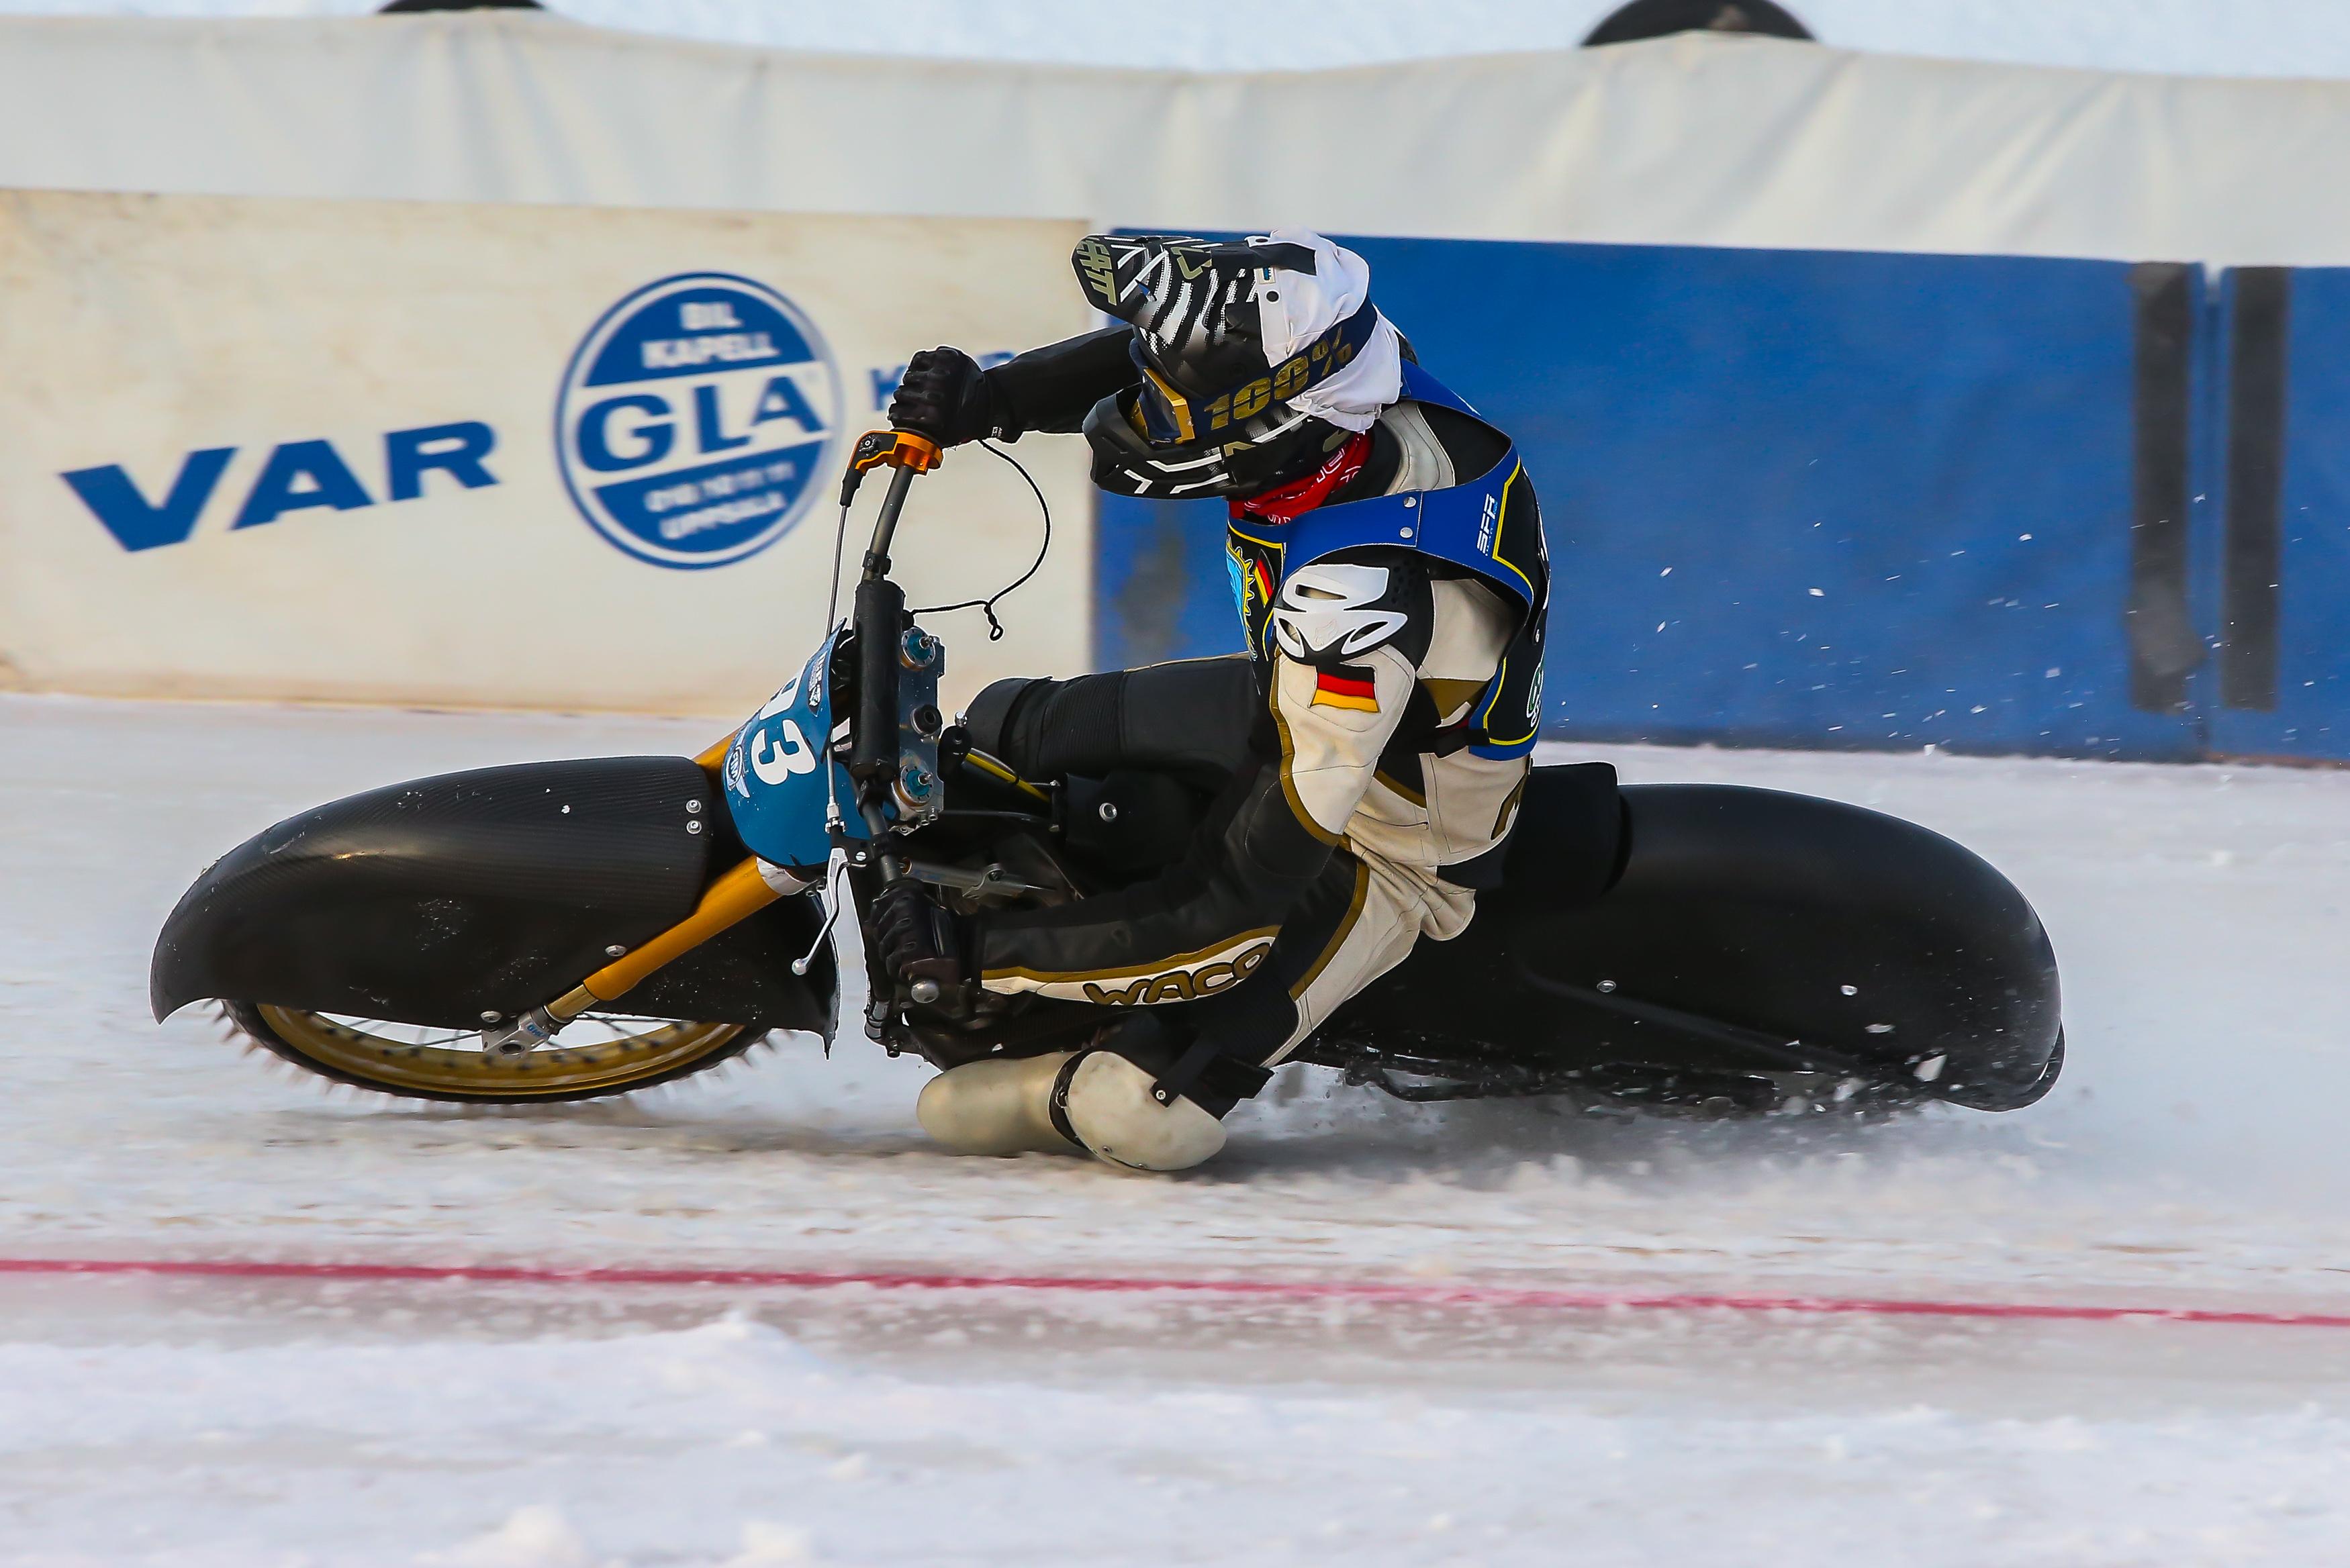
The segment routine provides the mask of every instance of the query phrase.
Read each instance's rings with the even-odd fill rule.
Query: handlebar
[[[889,578],[890,545],[913,478],[940,465],[944,454],[938,443],[916,432],[893,430],[868,432],[858,438],[839,493],[844,510],[852,503],[866,473],[883,465],[895,469],[864,560],[852,611],[858,668],[857,716],[848,770],[859,788],[860,810],[878,845],[886,841],[887,821],[880,805],[887,784],[899,766],[898,694],[899,644],[904,630],[905,598],[902,589]],[[884,876],[891,880],[903,874],[897,857],[885,852],[880,858]]]
[[[944,452],[937,443],[918,432],[894,430],[868,432],[858,439],[841,484],[840,502],[844,511],[851,504],[867,472],[885,464],[896,470],[876,524],[875,533],[862,563],[864,582],[874,582],[885,576],[889,569],[889,550],[912,478],[940,465]]]
[[[882,879],[893,882],[907,874],[904,859],[887,849],[889,824],[882,805],[899,763],[898,657],[906,622],[904,590],[889,578],[890,545],[913,478],[938,466],[944,455],[938,443],[916,432],[892,430],[866,432],[854,448],[839,493],[844,520],[866,473],[883,465],[895,469],[863,561],[852,614],[858,668],[857,711],[847,770],[858,790],[858,806],[877,850]],[[868,1034],[881,1038],[890,1009],[879,971],[866,1023]]]

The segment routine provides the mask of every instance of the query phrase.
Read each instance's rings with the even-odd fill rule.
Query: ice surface
[[[719,42],[808,49],[1205,70],[1326,68],[1421,57],[1572,48],[1619,0],[1194,0],[1179,6],[1134,0],[896,0],[889,5],[849,5],[835,0],[546,0],[551,10],[582,23]],[[2197,75],[2298,78],[2350,76],[2350,10],[2335,0],[1788,0],[1788,5],[1824,43],[1856,49],[2012,63]],[[0,11],[55,14],[270,16],[359,14],[379,9],[379,0],[0,0]]]
[[[1296,1069],[1242,1113],[1227,1157],[1183,1179],[1137,1179],[1069,1159],[961,1160],[929,1147],[910,1117],[920,1065],[795,1040],[712,1081],[616,1102],[486,1113],[329,1092],[236,1052],[195,1012],[158,1029],[144,1011],[148,947],[175,897],[211,857],[299,806],[402,777],[528,757],[700,750],[712,722],[126,702],[0,697],[0,1255],[214,1256],[1405,1279],[2350,1311],[2350,774],[2277,769],[1585,747],[1637,780],[1723,780],[1826,794],[1906,815],[1969,843],[2012,875],[2043,914],[2064,968],[2072,1061],[2052,1100],[2005,1117],[1943,1111],[1877,1124],[1619,1125],[1523,1105],[1405,1108]],[[910,1563],[2222,1563],[2350,1561],[2350,1334],[2335,1331],[1763,1319],[972,1296],[16,1281],[0,1298],[0,1562],[150,1564]]]
[[[2164,1564],[2338,1562],[2350,1490],[2350,1422],[2294,1398],[2263,1410],[1987,1417],[1892,1397],[1860,1407],[1823,1407],[1796,1393],[1736,1407],[1679,1388],[1661,1355],[1634,1351],[1647,1383],[1568,1363],[1506,1391],[1194,1382],[1130,1376],[1135,1353],[1036,1355],[1010,1377],[1001,1366],[874,1365],[816,1351],[754,1315],[711,1316],[693,1328],[358,1342],[317,1334],[287,1345],[0,1346],[0,1447],[16,1561],[217,1565],[421,1563],[509,1568],[807,1561],[856,1564],[1478,1563],[1649,1568],[1658,1563]],[[1946,1355],[1981,1353],[1964,1344],[1906,1348]]]

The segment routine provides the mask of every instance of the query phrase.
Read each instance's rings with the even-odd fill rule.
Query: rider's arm
[[[983,372],[998,435],[1010,440],[1027,431],[1065,433],[1076,431],[1094,404],[1139,380],[1139,373],[1128,349],[1135,328],[1122,325],[1031,350]]]
[[[929,348],[911,356],[888,411],[893,427],[920,432],[948,446],[987,438],[1013,441],[1028,431],[1076,431],[1095,403],[1140,379],[1128,349],[1134,328],[1119,326],[1033,349],[984,371],[966,352],[951,348]]]

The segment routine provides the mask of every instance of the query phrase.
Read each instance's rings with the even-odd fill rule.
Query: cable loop
[[[1011,584],[988,597],[915,609],[909,614],[924,615],[945,613],[972,607],[980,607],[988,623],[990,641],[1001,640],[1006,633],[993,608],[997,601],[1024,586],[1038,573],[1049,552],[1052,535],[1052,523],[1048,503],[1029,471],[1011,454],[988,441],[976,443],[1010,464],[1018,472],[1038,501],[1044,522],[1044,535],[1037,556],[1027,570]]]

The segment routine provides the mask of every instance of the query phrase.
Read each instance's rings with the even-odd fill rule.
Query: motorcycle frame
[[[860,670],[850,737],[849,772],[857,791],[856,806],[878,846],[886,844],[891,829],[883,804],[884,784],[899,757],[896,646],[904,613],[904,593],[889,577],[889,551],[914,478],[938,466],[943,455],[940,446],[914,431],[873,431],[858,440],[840,492],[844,514],[867,472],[887,465],[893,472],[862,562],[850,621]],[[577,985],[504,1028],[484,1031],[485,1049],[515,1053],[529,1051],[592,1008],[615,1002],[655,971],[781,898],[797,878],[772,877],[755,854],[713,879],[689,917],[582,979]],[[716,775],[740,727],[693,758],[698,765]],[[890,1001],[877,986],[868,1018],[868,1032],[886,1023]],[[884,879],[894,880],[906,873],[903,859],[884,847],[878,857]],[[850,857],[862,865],[867,854],[859,847]]]

